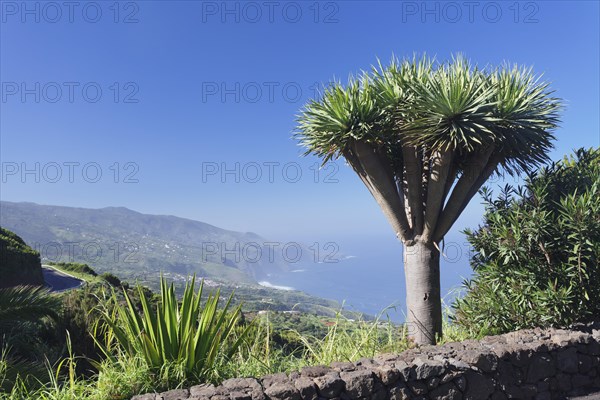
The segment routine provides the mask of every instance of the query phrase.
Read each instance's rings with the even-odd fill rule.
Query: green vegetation
[[[50,262],[47,264],[61,270],[67,272],[86,275],[90,275],[94,277],[99,276],[89,265],[81,263],[69,262]]]
[[[572,156],[541,170],[528,179],[525,186],[514,189],[508,186],[494,201],[488,190],[483,191],[487,205],[483,226],[474,232],[465,231],[475,252],[471,261],[475,275],[466,285],[466,296],[455,304],[457,322],[475,334],[495,334],[528,327],[545,326],[565,326],[577,321],[585,321],[600,317],[600,149],[579,150]]]
[[[139,283],[133,287],[111,274],[98,275],[90,266],[79,264],[62,264],[56,267],[87,279],[88,286],[54,295],[40,288],[20,287],[0,290],[0,399],[84,400],[127,399],[138,393],[159,391],[206,382],[217,382],[231,377],[252,376],[295,370],[308,365],[328,364],[335,361],[352,361],[386,352],[400,352],[415,345],[408,333],[409,325],[395,325],[381,316],[372,320],[331,308],[327,301],[307,307],[312,298],[295,291],[285,292],[241,286],[233,294],[233,287],[226,286],[206,296],[204,282],[197,285],[194,279],[169,283],[161,277],[159,295]],[[483,226],[466,233],[475,252],[471,261],[476,275],[466,283],[467,293],[454,304],[454,315],[443,317],[444,335],[436,338],[438,343],[460,340],[527,327],[569,324],[598,318],[600,314],[600,149],[582,150],[572,156],[530,175],[524,186],[514,189],[507,186],[499,197],[493,200],[491,191],[482,189],[487,206]],[[250,306],[241,304],[247,295]]]
[[[116,276],[114,274],[110,273],[104,273],[100,275],[101,278],[109,284],[114,287],[119,287],[124,286],[123,282]]]
[[[417,343],[434,343],[442,331],[442,311],[440,293],[440,259],[439,244],[476,193],[492,174],[505,172],[513,176],[526,172],[548,160],[547,153],[554,139],[552,132],[559,122],[560,100],[554,97],[548,83],[543,82],[529,68],[507,65],[497,68],[480,69],[461,56],[440,64],[427,57],[401,61],[394,58],[388,67],[380,66],[349,80],[347,85],[337,82],[326,88],[320,99],[309,101],[298,118],[297,140],[307,149],[306,153],[321,157],[324,163],[339,157],[345,158],[378,203],[397,237],[403,243],[407,299],[407,320],[412,326],[411,335]]]
[[[9,389],[21,381],[30,385],[35,385],[38,377],[43,374],[45,359],[39,355],[47,349],[44,342],[40,339],[49,324],[53,324],[58,319],[59,299],[49,294],[47,290],[41,287],[22,286],[0,289],[0,347],[1,351],[0,366],[0,392]]]
[[[35,251],[30,247],[17,235],[10,231],[0,227],[0,274],[2,278],[0,281],[0,288],[22,285],[42,285],[44,282],[43,278],[39,253]]]
[[[234,356],[234,363],[224,366],[228,376],[259,376],[272,373],[296,370],[309,365],[327,365],[334,361],[355,361],[364,357],[371,357],[384,352],[402,351],[412,346],[406,335],[405,328],[378,318],[374,321],[354,320],[345,317],[340,312],[334,317],[318,317],[300,313],[263,312],[256,316],[253,324],[239,350]]]
[[[0,289],[0,327],[7,325],[11,325],[19,321],[34,321],[40,318],[47,317],[57,318],[57,311],[59,303],[56,297],[51,295],[48,290],[42,287],[22,286]]]
[[[257,285],[254,276],[263,276],[266,271],[278,273],[286,271],[289,266],[281,251],[273,251],[263,246],[262,255],[273,253],[273,257],[258,257],[257,262],[249,262],[253,255],[225,255],[225,249],[248,248],[253,249],[256,243],[262,246],[273,241],[253,234],[225,230],[202,222],[169,216],[143,214],[124,208],[87,209],[83,208],[40,205],[32,203],[17,203],[0,201],[2,226],[16,231],[33,248],[41,252],[42,262],[65,262],[88,263],[99,274],[106,272],[116,274],[121,279],[132,283],[137,282],[159,291],[159,274],[175,281],[185,281],[186,276],[196,275],[206,280],[232,286],[242,284]],[[303,249],[306,261],[312,259],[310,249]]]
[[[18,361],[4,353],[0,359],[0,395],[13,399],[88,399],[93,400],[126,399],[135,394],[162,390],[209,381],[216,382],[230,377],[258,375],[295,370],[305,366],[344,360],[354,361],[362,357],[371,357],[383,352],[400,351],[413,345],[406,335],[405,328],[379,318],[373,321],[348,319],[345,315],[356,315],[338,312],[329,317],[295,311],[266,311],[241,313],[240,305],[232,309],[232,296],[223,299],[218,292],[202,297],[202,283],[197,291],[194,279],[186,283],[181,301],[176,300],[176,286],[161,279],[161,293],[157,296],[147,288],[137,285],[134,289],[122,284],[118,289],[88,273],[89,284],[82,288],[51,296],[55,336],[52,346],[38,351],[38,355],[57,353],[46,360],[37,360],[37,368],[6,368],[10,365],[18,366]],[[46,340],[48,333],[38,333],[27,342]],[[31,296],[49,296],[41,291]],[[29,298],[29,304],[36,304],[37,299]],[[55,331],[68,332],[61,336]]]
[[[234,304],[243,304],[243,310],[246,312],[271,311],[296,311],[304,313],[325,316],[334,317],[341,307],[339,303],[335,301],[320,298],[309,295],[303,292],[292,290],[281,290],[269,288],[252,286],[244,286],[234,287],[223,285],[221,288],[222,294],[226,296],[235,293],[233,299]],[[343,314],[349,318],[359,318],[362,314],[356,312],[344,311]],[[366,319],[371,319],[372,317],[362,315]]]
[[[118,353],[130,358],[141,357],[151,372],[157,375],[166,375],[175,380],[171,383],[176,385],[194,381],[217,380],[215,365],[221,358],[230,359],[244,337],[242,333],[234,343],[228,343],[229,336],[235,326],[241,310],[239,306],[229,313],[230,297],[222,309],[218,310],[219,292],[209,295],[203,306],[201,306],[203,283],[195,293],[195,276],[186,286],[179,306],[173,285],[168,285],[165,279],[161,278],[161,297],[154,311],[144,292],[138,288],[141,305],[141,313],[137,310],[129,296],[124,292],[126,307],[115,307],[102,312],[105,334],[105,344],[101,346],[107,358],[113,357],[115,346]],[[113,292],[113,301],[119,301]],[[177,372],[164,371],[165,367]]]

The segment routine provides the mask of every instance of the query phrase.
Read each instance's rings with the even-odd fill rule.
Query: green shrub
[[[475,232],[465,231],[474,250],[471,262],[475,276],[465,283],[466,295],[455,303],[457,322],[476,334],[499,333],[534,326],[563,326],[576,322],[600,318],[600,149],[579,150],[572,156],[541,170],[528,178],[525,185],[515,189],[507,186],[495,201],[487,189],[483,190],[486,207],[483,224]]]
[[[0,227],[0,274],[2,277],[0,280],[0,288],[10,287],[20,285],[43,285],[44,283],[40,259],[40,254],[27,245],[19,236],[10,231]]]
[[[42,353],[47,350],[45,343],[41,341],[40,332],[43,331],[44,321],[48,319],[57,320],[60,301],[56,296],[49,293],[46,288],[27,286],[17,286],[9,288],[0,289],[0,398],[5,391],[10,392],[16,386],[23,384],[34,386],[45,373],[44,362],[51,355]]]
[[[103,311],[105,325],[106,341],[102,346],[106,355],[114,359],[112,350],[120,351],[130,357],[141,357],[147,364],[150,370],[157,375],[172,378],[174,384],[219,379],[219,372],[216,367],[224,359],[228,359],[234,354],[243,338],[243,334],[234,342],[228,341],[228,337],[236,325],[240,312],[241,306],[236,307],[231,313],[229,309],[231,296],[222,309],[218,309],[220,291],[209,295],[202,307],[201,302],[203,283],[197,293],[195,289],[195,278],[186,284],[181,304],[178,303],[173,284],[168,285],[165,279],[161,277],[161,299],[154,311],[143,289],[138,285],[139,298],[141,302],[141,314],[126,291],[123,292],[127,305],[114,307],[112,311]],[[117,303],[116,292],[113,297]]]
[[[316,365],[327,365],[335,361],[355,361],[364,357],[373,357],[378,354],[389,352],[401,352],[411,347],[412,343],[408,340],[404,326],[394,324],[387,320],[383,320],[383,313],[373,321],[347,319],[340,310],[334,318],[314,317],[321,326],[314,335],[305,331],[301,332],[291,327],[281,326],[281,313],[271,311],[256,317],[240,347],[234,356],[235,363],[230,363],[225,369],[228,377],[251,376],[262,376],[268,374],[298,370],[305,366]],[[302,319],[310,316],[304,315]],[[292,316],[290,320],[297,319]]]
[[[104,273],[100,275],[102,279],[112,286],[117,288],[122,286],[121,280],[118,277],[111,273]]]
[[[55,266],[65,271],[86,274],[93,276],[97,276],[98,275],[89,265],[81,263],[54,262],[50,262],[49,265]]]
[[[335,361],[355,361],[364,357],[373,357],[380,353],[401,352],[408,349],[411,344],[404,329],[394,326],[391,322],[369,321],[348,321],[339,315],[330,325],[327,335],[322,339],[300,336],[307,349],[305,357],[311,365],[327,365]]]

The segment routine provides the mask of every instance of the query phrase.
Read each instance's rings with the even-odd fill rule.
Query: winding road
[[[59,271],[48,265],[42,265],[42,270],[44,278],[45,283],[49,288],[51,292],[60,292],[80,287],[86,282],[66,273]]]

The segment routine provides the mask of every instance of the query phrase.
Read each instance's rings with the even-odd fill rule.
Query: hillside
[[[271,251],[272,259],[268,256],[270,251],[263,246],[260,250],[264,256],[258,257],[250,252],[255,244],[272,243],[256,234],[230,231],[201,222],[172,216],[146,215],[121,207],[111,207],[100,209],[91,209],[9,202],[1,201],[0,206],[0,223],[19,234],[33,249],[40,251],[42,263],[72,262],[88,264],[99,273],[113,273],[123,281],[139,283],[158,291],[161,272],[167,278],[176,282],[177,289],[182,290],[186,277],[195,274],[209,286],[220,286],[225,296],[235,291],[235,303],[243,302],[245,310],[254,311],[266,310],[283,311],[292,309],[324,315],[333,315],[341,308],[338,302],[315,297],[298,291],[280,290],[261,286],[256,283],[299,265],[286,263],[280,253]],[[234,252],[228,251],[236,248],[243,249],[248,243],[247,251]]]
[[[230,231],[201,222],[172,216],[142,214],[122,207],[111,207],[99,209],[91,209],[8,202],[2,201],[0,205],[0,223],[19,234],[24,240],[41,253],[42,262],[53,261],[80,262],[92,265],[100,272],[115,272],[124,279],[148,281],[150,276],[163,271],[174,279],[182,279],[186,276],[195,273],[205,278],[227,283],[242,283],[251,284],[283,271],[290,267],[283,258],[281,251],[273,251],[267,243],[273,242],[252,233]]]
[[[41,285],[44,283],[39,253],[35,251],[25,243],[21,237],[6,229],[0,227],[0,275],[3,277],[0,280],[0,288],[4,288],[19,285]]]

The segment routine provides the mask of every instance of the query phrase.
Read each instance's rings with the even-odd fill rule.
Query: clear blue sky
[[[200,220],[229,229],[256,232],[273,239],[335,240],[393,235],[374,200],[342,160],[315,176],[316,158],[301,158],[302,151],[291,138],[296,113],[314,93],[314,85],[337,77],[342,79],[394,54],[401,57],[424,52],[443,60],[460,51],[479,65],[513,62],[534,66],[566,102],[562,126],[557,132],[556,148],[551,155],[555,160],[576,147],[599,146],[599,9],[597,1],[469,2],[348,1],[328,2],[212,2],[190,1],[80,2],[70,8],[61,2],[1,2],[1,120],[2,200],[85,207],[123,206],[146,213],[169,214]],[[450,234],[455,238],[463,227],[478,225],[483,211],[476,198]],[[222,167],[233,170],[239,162],[239,184],[233,172],[221,177]],[[39,162],[39,184],[34,173],[21,176],[23,167],[35,170]],[[302,176],[295,183],[298,166]],[[262,177],[256,177],[258,164]]]

